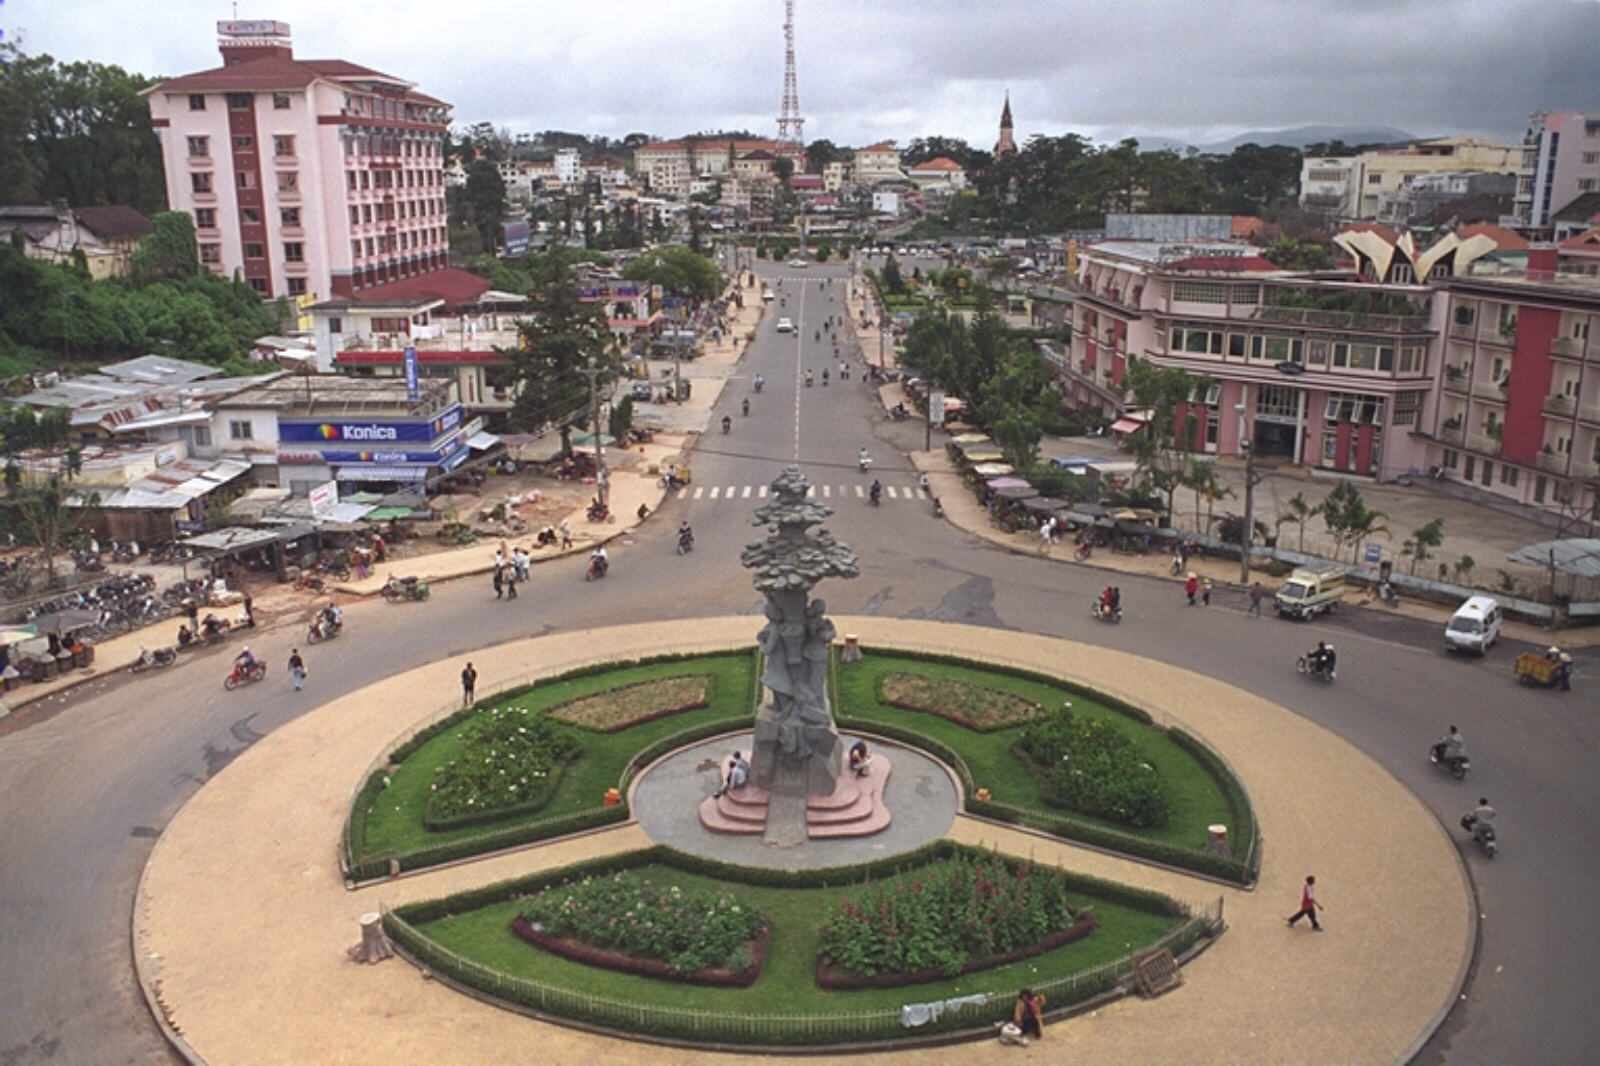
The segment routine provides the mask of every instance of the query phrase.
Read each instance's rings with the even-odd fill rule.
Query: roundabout
[[[1258,697],[1163,663],[1030,634],[938,623],[847,616],[836,621],[870,647],[956,656],[1059,676],[1144,707],[1160,726],[1178,725],[1223,755],[1251,795],[1266,848],[1259,884],[1248,892],[961,814],[930,814],[926,831],[950,840],[1162,893],[1198,907],[1221,901],[1230,932],[1184,969],[1185,987],[1155,1000],[1126,999],[1048,1028],[1051,1053],[1088,1053],[1108,1061],[1270,1062],[1399,1060],[1424,1039],[1455,994],[1471,953],[1473,912],[1457,852],[1435,819],[1401,786],[1343,740]],[[474,1063],[504,1057],[507,1048],[537,1044],[549,1062],[632,1062],[644,1053],[637,1043],[535,1020],[470,999],[398,961],[366,968],[344,958],[364,913],[445,896],[553,868],[652,846],[663,829],[649,827],[656,811],[683,801],[688,812],[707,793],[703,765],[729,747],[723,739],[672,756],[642,777],[634,801],[641,820],[347,891],[334,854],[348,806],[367,769],[407,732],[453,709],[455,662],[440,662],[390,677],[295,720],[256,742],[187,803],[159,840],[142,879],[134,914],[134,946],[142,984],[154,1010],[197,1061],[213,1063],[426,1061]],[[602,661],[747,648],[759,625],[747,616],[589,630],[516,642],[474,652],[481,692],[495,692]],[[1320,871],[1328,934],[1315,937],[1284,925],[1305,874]],[[967,1061],[970,1046],[867,1053],[866,1061]],[[914,752],[895,750],[895,785],[915,797]],[[652,1046],[648,1056],[662,1062],[699,1061],[714,1053]],[[1354,834],[1350,826],[1382,826],[1381,840]],[[894,817],[918,818],[902,800]]]

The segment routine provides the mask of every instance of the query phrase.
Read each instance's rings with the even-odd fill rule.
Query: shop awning
[[[487,451],[501,443],[501,437],[485,432],[477,432],[467,439],[467,444],[470,449],[480,451]]]
[[[428,467],[416,466],[365,465],[361,466],[342,466],[336,472],[336,480],[343,481],[370,482],[399,482],[422,481],[426,479]]]
[[[1120,418],[1113,423],[1111,427],[1111,432],[1124,434],[1131,433],[1143,428],[1144,423],[1136,419],[1128,418]]]

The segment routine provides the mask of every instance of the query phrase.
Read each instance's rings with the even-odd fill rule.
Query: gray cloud
[[[1600,108],[1600,2],[1591,0],[1152,0],[1124,3],[1082,0],[919,0],[900,4],[797,0],[797,73],[807,135],[851,145],[939,133],[991,145],[1003,94],[1010,89],[1020,137],[1080,132],[1104,140],[1134,132],[1203,141],[1246,129],[1318,123],[1400,127],[1420,134],[1473,133],[1515,138],[1533,109]],[[583,4],[494,0],[395,0],[382,10],[315,0],[280,0],[252,14],[291,22],[298,55],[344,58],[400,75],[453,104],[458,124],[487,120],[522,131],[556,128],[618,136],[638,130],[664,136],[720,127],[772,132],[781,99],[782,7],[777,1],[661,0],[645,5],[606,0]],[[124,0],[12,0],[0,9],[0,26],[29,51],[117,64],[144,74],[173,74],[215,65],[214,21],[230,13],[221,0],[167,0],[158,19]]]

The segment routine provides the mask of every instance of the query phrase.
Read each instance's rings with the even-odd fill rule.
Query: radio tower
[[[793,22],[794,0],[785,0],[785,21],[783,26],[785,43],[785,66],[781,114],[778,119],[778,141],[781,155],[783,147],[792,146],[798,158],[804,152],[803,131],[804,118],[800,114],[795,66]]]

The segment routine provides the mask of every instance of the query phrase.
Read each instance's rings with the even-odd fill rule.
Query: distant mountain
[[[1193,146],[1203,154],[1227,155],[1243,144],[1254,143],[1262,146],[1285,145],[1304,150],[1307,145],[1342,140],[1346,145],[1384,144],[1416,140],[1415,135],[1393,127],[1348,127],[1328,125],[1308,125],[1285,129],[1249,131],[1225,140]],[[1168,137],[1136,135],[1142,151],[1157,151],[1170,149],[1181,153],[1190,146],[1188,142]]]

